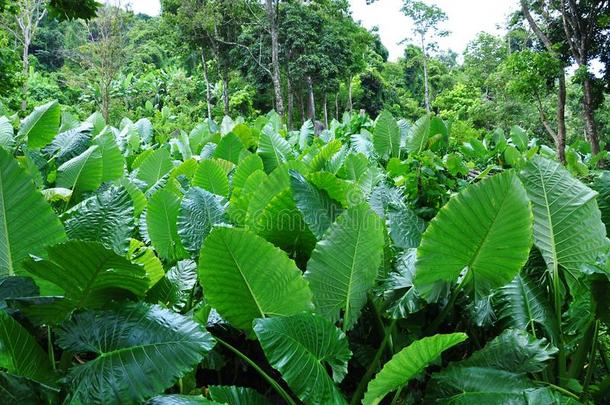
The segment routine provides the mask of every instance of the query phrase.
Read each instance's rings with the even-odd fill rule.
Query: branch
[[[555,54],[552,44],[548,37],[542,31],[535,21],[531,14],[528,6],[526,0],[521,0],[521,4],[523,13],[527,20],[531,28],[539,39],[545,46],[550,53]]]
[[[216,37],[215,40],[226,45],[238,46],[246,50],[251,57],[259,66],[262,69],[268,74],[271,76],[272,74],[271,70],[260,62],[252,52],[250,48],[247,46],[243,44],[222,39],[220,37]]]

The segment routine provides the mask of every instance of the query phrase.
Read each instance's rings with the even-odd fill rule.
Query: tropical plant
[[[608,173],[594,173],[593,188],[574,176],[522,130],[513,127],[509,140],[498,130],[483,138],[457,141],[442,118],[428,115],[413,123],[396,120],[386,111],[374,121],[350,117],[316,137],[310,124],[290,132],[275,112],[252,123],[226,117],[220,125],[207,121],[168,140],[145,121],[124,121],[121,129],[107,125],[96,114],[83,123],[61,116],[56,103],[37,108],[17,129],[9,118],[0,119],[11,138],[0,151],[0,400],[24,403],[287,404],[379,404],[393,391],[392,403],[462,403],[517,404],[603,402],[609,398],[607,329],[610,282],[609,245],[604,224],[610,207]]]

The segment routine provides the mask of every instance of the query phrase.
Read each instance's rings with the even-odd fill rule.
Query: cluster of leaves
[[[456,143],[442,119],[426,116],[411,125],[383,111],[374,123],[350,114],[317,137],[309,121],[298,131],[287,131],[275,112],[249,123],[225,117],[220,125],[208,120],[161,143],[148,120],[123,121],[119,129],[107,125],[98,113],[79,123],[62,114],[56,101],[39,107],[21,122],[15,135],[10,119],[0,118],[0,371],[2,402],[41,403],[129,403],[169,404],[346,403],[378,404],[394,390],[394,403],[401,400],[447,403],[570,403],[607,398],[608,379],[594,372],[607,324],[609,297],[608,243],[604,222],[610,215],[610,174],[602,172],[593,184],[599,195],[550,158],[520,128],[513,128],[508,140],[500,130],[481,140]],[[441,197],[425,197],[433,178],[447,187]],[[425,210],[422,201],[439,202]]]

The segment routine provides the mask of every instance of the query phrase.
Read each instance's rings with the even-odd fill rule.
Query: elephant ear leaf
[[[177,218],[177,231],[181,241],[184,246],[191,254],[195,256],[199,254],[204,239],[210,232],[213,226],[221,223],[226,220],[224,203],[222,204],[219,197],[204,189],[197,187],[191,187],[186,193],[181,202],[179,214]]]
[[[485,347],[466,359],[452,364],[444,370],[433,375],[426,395],[427,403],[514,403],[518,404],[541,403],[564,403],[556,401],[556,395],[547,387],[541,387],[527,376],[528,373],[541,372],[546,366],[546,362],[552,358],[557,349],[548,344],[545,339],[535,339],[523,331],[508,329],[499,336],[488,343]]]
[[[340,404],[346,402],[335,384],[341,382],[347,373],[347,364],[351,356],[346,335],[334,326],[330,321],[310,313],[305,313],[287,317],[276,317],[264,319],[258,319],[254,321],[254,330],[271,365],[278,370],[291,388],[303,402],[314,404]],[[327,372],[327,366],[332,372],[332,379]]]
[[[75,309],[84,308],[101,308],[108,304],[108,300],[115,300],[133,297],[142,297],[148,286],[148,281],[144,267],[132,263],[96,242],[70,241],[48,248],[48,259],[33,258],[23,264],[29,273],[37,277],[37,281],[44,293],[64,294],[64,298],[47,304],[34,305],[25,311],[40,313],[47,306],[46,313],[52,315],[49,323],[60,321]]]
[[[10,373],[17,376],[25,377],[38,382],[54,386],[57,376],[51,367],[51,365],[48,358],[36,341],[28,332],[25,328],[4,311],[0,309],[0,368],[6,369]]]
[[[340,204],[330,198],[327,192],[319,189],[304,178],[301,174],[294,170],[289,170],[290,179],[293,195],[297,207],[303,216],[303,219],[317,239],[321,239],[325,231],[330,227],[337,217],[342,211]]]
[[[217,310],[220,315],[237,327],[251,332],[252,321],[256,318],[278,315],[288,316],[312,309],[311,292],[300,271],[292,260],[282,251],[258,236],[247,230],[231,228],[216,228],[206,238],[199,259],[199,277],[208,303]]]
[[[167,389],[199,363],[214,346],[214,339],[199,324],[184,316],[158,306],[139,303],[125,305],[119,310],[88,311],[77,314],[57,331],[57,343],[68,352],[92,354],[97,356],[83,364],[72,367],[67,376],[71,389],[70,403],[141,403],[150,397]]]
[[[466,340],[467,336],[463,333],[453,333],[455,334],[436,335],[416,341],[393,356],[392,359],[385,364],[382,369],[368,385],[367,391],[363,400],[363,405],[374,405],[379,404],[384,397],[390,392],[398,389],[405,385],[408,381],[415,377],[440,356],[442,352]]]
[[[343,330],[349,330],[356,324],[361,310],[366,302],[369,289],[373,287],[381,261],[381,255],[384,244],[383,227],[383,221],[365,203],[351,208],[342,213],[324,235],[323,239],[318,242],[307,264],[306,278],[309,282],[314,296],[314,302],[318,313],[334,322],[338,321],[343,310]]]
[[[485,296],[494,288],[500,287],[510,282],[517,274],[527,260],[532,241],[532,216],[526,192],[516,175],[509,171],[486,179],[467,188],[448,202],[431,222],[423,235],[417,254],[416,270],[414,284],[420,295],[429,302],[435,302],[443,295],[449,285],[457,280],[465,268],[467,272],[464,281],[474,284],[475,297]]]
[[[263,405],[267,405],[269,401],[255,390],[251,388],[232,386],[209,386],[208,388],[211,397],[214,401],[218,401],[219,403],[234,404]]]
[[[597,258],[608,250],[608,242],[606,238],[606,232],[596,200],[597,193],[575,178],[560,164],[536,155],[527,165],[520,175],[532,204],[534,219],[534,242],[540,251],[549,269],[555,277],[557,269],[561,267],[572,273],[579,272],[583,264],[594,264]]]
[[[18,165],[8,152],[0,147],[0,275],[12,275],[22,272],[22,263],[30,254],[37,255],[43,255],[45,246],[63,241],[66,237],[63,227],[50,206],[45,201],[43,197],[35,188],[31,180]]]
[[[399,156],[400,140],[400,130],[397,123],[392,114],[387,111],[382,111],[377,118],[375,125],[373,140],[375,150],[382,158],[395,157]]]
[[[122,255],[126,253],[129,247],[131,235],[135,227],[133,202],[127,191],[123,188],[114,186],[81,202],[65,213],[62,217],[65,223],[67,233],[71,239],[101,242],[105,247],[112,249],[118,254]]]
[[[51,101],[49,103],[36,107],[33,112],[22,121],[18,134],[18,138],[23,141],[27,139],[27,145],[31,148],[40,148],[45,146],[50,143],[57,134],[59,130],[61,118],[61,112],[60,107],[57,101]]]

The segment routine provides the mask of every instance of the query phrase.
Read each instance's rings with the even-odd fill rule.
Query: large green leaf
[[[516,276],[514,280],[500,289],[498,293],[500,305],[499,317],[507,322],[511,327],[524,330],[530,330],[535,331],[536,324],[542,327],[552,339],[556,338],[556,330],[555,319],[552,314],[547,291],[540,283],[523,274]]]
[[[390,112],[383,110],[376,119],[373,140],[375,150],[382,158],[395,157],[399,156],[400,140],[400,131],[396,121]]]
[[[57,243],[65,239],[65,233],[61,223],[43,197],[35,188],[31,180],[23,171],[9,153],[0,147],[0,275],[12,275],[21,271],[21,263],[29,254],[40,255],[44,252],[44,247],[51,244]]]
[[[213,156],[219,158],[230,161],[236,164],[240,163],[239,162],[240,153],[244,150],[244,146],[242,142],[238,136],[232,133],[228,133],[228,134],[222,137],[217,147],[214,152]]]
[[[208,388],[211,398],[215,401],[228,404],[261,405],[268,405],[269,401],[255,390],[251,388],[232,386],[209,386]]]
[[[595,178],[591,186],[594,190],[598,192],[597,203],[598,201],[598,206],[601,212],[601,218],[606,226],[606,233],[610,234],[609,229],[610,231],[610,171],[603,170]]]
[[[463,404],[474,403],[497,404],[521,404],[560,403],[556,401],[556,396],[547,388],[542,388],[527,377],[527,373],[538,372],[544,369],[548,360],[558,351],[547,344],[545,340],[536,340],[525,332],[509,329],[490,342],[483,348],[465,360],[452,364],[444,370],[433,375],[428,391],[426,400],[430,403],[450,403]]]
[[[317,312],[335,323],[339,318],[343,310],[343,324],[344,330],[349,330],[354,326],[367,299],[367,293],[374,284],[381,261],[381,255],[384,244],[383,227],[383,222],[367,205],[363,204],[347,210],[337,218],[336,222],[326,232],[323,239],[317,243],[308,263],[305,277],[309,282],[312,291]]]
[[[166,260],[173,261],[188,257],[188,254],[181,242],[177,229],[177,223],[180,207],[180,198],[171,189],[160,189],[151,196],[146,213],[146,221],[148,233],[153,245],[159,256]]]
[[[206,190],[214,194],[227,197],[229,193],[229,183],[227,175],[224,169],[215,160],[209,159],[205,159],[199,165],[192,181],[192,185]]]
[[[58,400],[59,389],[32,380],[25,377],[18,376],[4,372],[0,372],[0,402],[7,404],[49,404],[56,403]]]
[[[417,121],[414,124],[410,129],[406,141],[406,150],[410,153],[421,153],[427,146],[430,133],[430,124],[431,126],[430,116],[426,116],[422,117]]]
[[[265,127],[261,133],[257,154],[262,158],[266,173],[269,173],[292,157],[292,149],[290,145],[280,134],[269,128]]]
[[[133,202],[125,188],[113,186],[83,201],[72,208],[62,216],[68,236],[72,239],[101,242],[103,245],[121,255],[126,253],[129,247],[130,239],[135,227]]]
[[[191,395],[173,394],[168,395],[162,395],[154,397],[147,401],[144,405],[221,405],[226,403],[222,403],[207,399],[207,398],[201,395]]]
[[[448,202],[431,222],[424,233],[418,250],[414,283],[421,296],[431,302],[436,301],[443,293],[449,284],[455,282],[466,267],[468,273],[465,277],[473,284],[476,297],[487,295],[491,289],[503,286],[513,279],[527,260],[532,238],[532,216],[525,190],[514,172],[506,172],[486,179],[467,188]]]
[[[144,181],[148,186],[150,188],[155,184],[173,168],[171,157],[169,151],[165,148],[161,148],[149,154],[142,162],[137,173],[137,178]]]
[[[306,168],[302,162],[293,160],[275,169],[251,194],[247,214],[247,226],[259,235],[298,259],[303,259],[308,257],[315,244],[316,239],[310,230],[301,213],[297,208],[292,192],[290,181],[289,170],[293,169],[306,174]]]
[[[57,343],[64,349],[74,353],[91,353],[97,356],[81,365],[73,366],[69,372],[70,394],[69,403],[140,403],[149,397],[162,392],[197,365],[214,346],[214,340],[200,325],[186,317],[157,306],[151,306],[140,303],[126,305],[120,309],[112,311],[89,311],[77,314],[58,331]]]
[[[103,163],[101,154],[98,145],[93,145],[79,155],[63,163],[57,170],[57,175],[56,186],[72,190],[75,194],[79,194],[85,191],[94,191],[101,185],[103,172]]]
[[[279,315],[291,315],[312,309],[311,292],[299,269],[283,252],[265,240],[246,230],[227,228],[215,228],[206,239],[199,258],[199,275],[206,299],[211,306],[215,308],[221,316],[239,328],[251,330],[253,319]]]
[[[124,175],[125,160],[116,142],[115,136],[109,130],[97,136],[93,141],[94,144],[99,146],[99,150],[102,158],[102,182],[110,181],[119,179]]]
[[[184,246],[192,255],[197,256],[201,248],[202,243],[211,230],[213,226],[225,222],[225,209],[217,196],[203,189],[196,187],[191,187],[184,196],[181,203],[180,210],[177,220],[177,232]]]
[[[309,228],[317,239],[321,239],[326,230],[330,227],[337,217],[342,211],[340,204],[331,199],[326,191],[319,189],[308,181],[297,171],[292,170],[289,172],[293,196],[297,206]]]
[[[562,267],[572,274],[579,272],[583,264],[594,263],[598,257],[607,251],[608,247],[605,228],[597,205],[595,192],[576,179],[560,164],[536,155],[527,165],[521,176],[532,204],[534,216],[534,243],[541,252],[548,267],[554,273],[558,267]]]
[[[408,207],[403,205],[403,206],[388,209],[386,214],[389,234],[395,246],[402,249],[415,248],[419,246],[422,234],[425,229],[425,223],[413,210]]]
[[[444,351],[466,340],[468,335],[462,333],[445,334],[440,334],[424,338],[414,342],[393,356],[391,360],[386,363],[373,380],[369,382],[366,394],[363,400],[363,405],[374,405],[379,404],[384,397],[390,392],[399,389],[421,372],[440,356]]]
[[[10,151],[14,144],[14,132],[13,127],[11,123],[8,118],[4,116],[0,116],[0,147]]]
[[[89,123],[84,123],[77,127],[58,134],[49,145],[45,147],[43,151],[51,158],[55,158],[58,165],[62,164],[66,161],[84,152],[90,145],[92,125]]]
[[[34,108],[33,112],[22,120],[18,134],[18,138],[22,141],[27,140],[27,145],[32,148],[38,148],[43,147],[50,143],[57,134],[60,126],[61,114],[60,107],[57,101],[52,101],[48,103]]]
[[[310,313],[306,313],[285,317],[276,317],[264,319],[258,319],[254,321],[254,330],[271,365],[279,371],[290,387],[302,401],[308,404],[341,404],[346,402],[335,383],[341,382],[347,373],[347,364],[351,356],[347,339],[344,333],[327,320]],[[328,375],[327,368],[332,369],[332,378]]]
[[[197,264],[191,260],[184,260],[179,262],[167,272],[163,278],[157,282],[153,288],[147,294],[147,301],[155,303],[160,303],[169,308],[172,308],[179,311],[185,306],[192,291],[197,282]]]
[[[47,356],[43,351],[34,338],[30,335],[26,329],[4,311],[0,309],[0,367],[15,375],[26,377],[39,382],[53,385],[57,378],[57,376],[53,370]]]
[[[96,242],[70,241],[47,248],[48,259],[33,258],[23,264],[27,271],[39,279],[50,283],[63,292],[64,299],[50,304],[55,310],[54,319],[62,320],[74,309],[87,308],[102,308],[107,305],[109,301],[143,296],[148,287],[148,281],[144,268],[132,263]],[[50,288],[44,282],[40,282],[42,293],[47,295]]]

